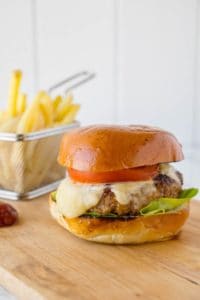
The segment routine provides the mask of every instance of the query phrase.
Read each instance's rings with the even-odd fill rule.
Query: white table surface
[[[8,292],[8,291],[1,287],[0,288],[0,300],[15,300],[17,299]]]
[[[186,159],[182,162],[176,163],[174,164],[177,169],[184,175],[184,183],[186,187],[196,187],[200,189],[200,152],[196,151],[188,151],[186,154]],[[15,300],[17,299],[13,296],[7,291],[2,287],[0,287],[0,300]]]

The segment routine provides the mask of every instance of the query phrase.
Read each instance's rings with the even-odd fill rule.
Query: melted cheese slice
[[[67,178],[63,180],[58,188],[56,196],[56,200],[59,212],[65,216],[69,218],[73,218],[79,216],[83,214],[89,209],[97,204],[102,194],[104,189],[104,184],[94,185],[76,183],[71,180]]]
[[[179,176],[178,176],[175,168],[169,164],[165,163],[166,164],[162,163],[164,164],[160,164],[160,173],[168,176],[181,184],[181,182]]]
[[[111,185],[111,190],[115,195],[116,199],[120,204],[124,205],[129,204],[130,200],[131,201],[133,193],[134,194],[139,194],[142,189],[145,189],[145,194],[149,194],[154,192],[155,190],[156,192],[156,188],[152,180],[147,180],[149,181],[128,182],[115,183]]]
[[[105,184],[85,184],[74,182],[69,177],[63,180],[58,188],[56,197],[57,205],[59,212],[63,215],[69,218],[74,218],[79,216],[83,214],[92,207],[96,206],[100,199],[102,195],[105,188]],[[155,192],[156,188],[152,180],[147,181],[129,182],[125,182],[113,183],[109,185],[112,191],[115,195],[116,199],[120,204],[124,205],[128,204],[131,200],[133,194],[138,195],[142,189],[145,194],[149,194]],[[162,174],[165,174],[173,178],[177,181],[180,181],[176,174],[176,170],[170,165],[162,164],[161,171]],[[137,203],[134,204],[137,206]]]

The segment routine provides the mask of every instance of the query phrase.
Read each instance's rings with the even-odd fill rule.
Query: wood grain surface
[[[76,238],[59,226],[50,216],[46,196],[29,202],[19,202],[11,203],[19,210],[20,220],[14,227],[0,229],[0,283],[13,293],[20,299],[55,299],[164,299],[180,299],[184,300],[200,299],[200,203],[193,201],[191,207],[191,215],[183,231],[177,239],[166,242],[148,244],[137,246],[117,246],[96,244]]]

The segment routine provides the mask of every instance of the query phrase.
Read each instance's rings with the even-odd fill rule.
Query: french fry
[[[8,113],[10,117],[15,117],[17,114],[17,102],[20,86],[21,79],[22,77],[22,72],[19,70],[17,70],[13,72],[11,79],[9,92],[8,105]]]
[[[44,117],[40,109],[38,108],[40,107],[38,107],[35,112],[35,115],[32,121],[32,122],[31,126],[32,124],[31,131],[34,132],[32,131],[37,131],[45,128],[45,122]]]
[[[67,115],[71,108],[71,105],[73,101],[73,96],[70,94],[69,94],[66,99],[63,100],[59,105],[57,109],[56,115],[55,117],[55,121],[58,122],[59,122]]]
[[[23,114],[17,127],[17,128],[16,132],[19,133],[29,133],[27,132],[31,131],[31,122],[33,117],[34,111],[33,111],[29,109],[28,108],[24,114]]]
[[[62,101],[62,97],[60,95],[56,97],[53,101],[53,105],[54,115],[56,114],[57,109],[59,105]]]
[[[43,91],[40,91],[37,96],[35,101],[38,103],[39,103],[40,109],[44,117],[46,127],[52,124],[53,122],[53,105],[51,99],[47,93]]]
[[[0,111],[0,131],[12,127],[13,132],[22,133],[26,133],[45,128],[58,126],[61,124],[66,124],[71,123],[74,119],[81,105],[73,104],[73,97],[70,93],[66,98],[63,99],[62,96],[58,96],[53,99],[44,91],[40,91],[36,96],[33,101],[31,105],[27,107],[27,95],[20,92],[20,85],[22,76],[22,72],[19,70],[15,70],[12,74],[10,85],[8,102],[8,106],[6,111]],[[13,128],[13,124],[11,127],[11,123],[16,124],[16,128]],[[15,123],[13,118],[17,121]],[[8,122],[8,125],[5,124]]]
[[[26,111],[22,116],[19,123],[17,127],[17,133],[26,133],[31,132],[35,130],[39,130],[45,127],[45,121],[43,117],[43,115],[40,110],[39,103],[38,103],[34,101],[33,103]]]
[[[70,110],[66,116],[67,117],[64,117],[62,121],[61,120],[60,124],[68,124],[70,123],[75,119],[76,115],[80,108],[80,105],[78,104],[72,104],[70,108]]]
[[[19,133],[28,133],[31,127],[30,122],[31,124],[32,117],[33,119],[34,110],[30,109],[30,107],[29,107],[22,116],[18,125],[17,128],[16,132]]]
[[[27,101],[27,95],[22,93],[21,92],[18,96],[17,103],[17,115],[19,115],[23,113],[26,109]]]

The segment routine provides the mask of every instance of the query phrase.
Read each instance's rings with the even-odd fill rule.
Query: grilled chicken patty
[[[128,204],[121,204],[116,200],[116,196],[112,189],[111,185],[107,184],[104,189],[103,193],[97,205],[88,210],[90,212],[94,212],[102,214],[106,214],[113,213],[120,215],[124,215],[129,214],[133,215],[138,213],[140,209],[146,205],[153,200],[159,199],[161,197],[170,197],[174,198],[178,197],[178,196],[181,191],[183,182],[183,178],[180,172],[176,171],[177,180],[165,174],[161,173],[154,177],[152,181],[153,188],[149,190],[149,186],[143,186],[135,193],[129,195],[130,200]]]

